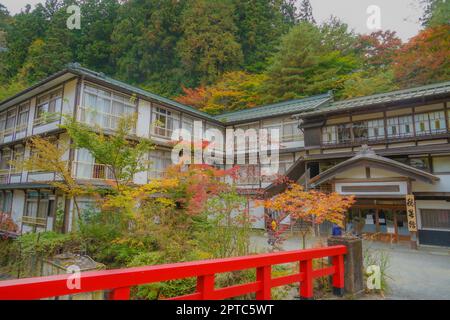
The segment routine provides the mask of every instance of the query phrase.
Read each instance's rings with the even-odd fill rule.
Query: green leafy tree
[[[340,24],[337,30],[331,26],[321,28],[306,22],[303,22],[293,28],[282,40],[279,52],[275,56],[272,64],[268,71],[269,79],[266,86],[267,95],[265,99],[269,102],[299,98],[324,93],[330,90],[340,90],[348,76],[360,67],[360,61],[355,54],[333,39],[343,37]],[[345,33],[346,38],[352,36]]]
[[[243,64],[243,57],[241,45],[238,43],[236,35],[237,29],[233,21],[234,7],[230,0],[212,0],[208,1],[204,0],[190,1],[187,8],[184,12],[182,18],[182,25],[183,35],[181,39],[178,43],[177,50],[187,77],[194,81],[194,85],[211,83],[226,71],[230,71],[238,69]]]
[[[11,18],[8,11],[4,5],[0,4],[0,83],[3,83],[7,79],[6,74],[6,62],[5,64],[7,45],[6,40],[7,32],[9,28],[11,22]]]
[[[235,22],[237,29],[237,40],[241,45],[244,57],[244,65],[245,69],[251,72],[260,72],[265,70],[269,63],[269,58],[276,50],[281,36],[287,32],[292,25],[283,14],[283,9],[284,1],[262,0],[234,0],[235,10]]]
[[[78,122],[70,117],[66,117],[64,123],[61,127],[67,131],[73,142],[73,147],[79,149],[84,149],[88,150],[98,163],[105,165],[110,169],[113,176],[114,186],[120,191],[132,182],[135,174],[143,171],[147,171],[148,164],[145,160],[146,155],[154,147],[150,140],[141,138],[137,141],[130,138],[130,133],[134,127],[135,121],[135,117],[126,117],[120,119],[117,129],[113,132],[105,132],[101,129],[97,127],[93,128],[85,124]]]
[[[399,87],[395,84],[394,77],[392,70],[390,70],[383,72],[377,72],[371,75],[370,72],[362,71],[353,73],[343,84],[343,88],[340,94],[340,98],[345,99],[353,98],[361,96],[365,96],[380,93],[387,92],[399,89]]]
[[[423,26],[428,27],[435,27],[444,24],[450,24],[450,2],[447,0],[421,0],[422,3],[425,9],[424,15],[421,19]]]
[[[36,39],[44,37],[49,21],[49,17],[45,8],[42,4],[38,4],[34,10],[31,10],[31,6],[27,5],[25,9],[20,13],[14,16],[13,22],[10,27],[6,37],[6,45],[8,49],[6,55],[6,65],[7,75],[10,79],[16,75],[25,62],[29,53],[29,47]]]
[[[94,69],[97,71],[111,74],[115,74],[115,66],[113,58],[113,47],[111,44],[111,38],[114,31],[120,5],[118,0],[85,0],[79,2],[82,17],[80,30],[72,30],[71,33],[76,35],[76,41],[74,51],[75,59],[85,67]]]
[[[182,90],[180,85],[182,77],[179,60],[177,53],[177,43],[181,36],[180,19],[186,0],[176,1],[142,0],[144,1],[130,1],[125,3],[120,7],[114,30],[111,37],[113,59],[117,69],[116,75],[127,82],[136,83],[151,91],[168,96],[174,96]]]

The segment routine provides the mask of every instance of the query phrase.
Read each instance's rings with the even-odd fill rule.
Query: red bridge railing
[[[344,264],[343,256],[346,252],[346,246],[328,247],[257,255],[222,259],[207,260],[160,265],[101,271],[83,272],[81,275],[79,288],[69,289],[67,284],[74,276],[70,274],[12,280],[0,281],[0,299],[11,300],[39,299],[95,291],[110,290],[109,298],[115,300],[128,300],[130,296],[130,287],[141,285],[193,277],[197,277],[197,288],[195,293],[174,298],[174,300],[217,300],[240,296],[249,293],[256,292],[256,300],[271,300],[271,288],[294,283],[300,283],[300,297],[308,299],[313,298],[313,279],[332,275],[332,285],[336,292],[343,292],[344,284]],[[241,284],[223,288],[215,288],[215,274],[256,268],[256,282]],[[273,265],[284,264],[293,262],[299,262],[300,266],[298,273],[272,278],[271,271]],[[319,259],[331,256],[331,265],[320,269],[313,269],[313,259]]]

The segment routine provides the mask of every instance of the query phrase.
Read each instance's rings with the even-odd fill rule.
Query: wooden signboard
[[[414,195],[406,195],[406,208],[407,212],[408,230],[411,232],[415,232],[418,230],[417,229],[416,208]]]

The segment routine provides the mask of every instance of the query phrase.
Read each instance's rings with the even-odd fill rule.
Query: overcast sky
[[[388,29],[396,31],[401,38],[405,41],[418,33],[420,26],[419,19],[422,14],[422,10],[419,4],[420,0],[310,0],[313,8],[313,13],[316,19],[319,23],[327,19],[332,15],[336,16],[345,22],[358,33],[369,33],[374,30],[367,29],[367,21],[370,15],[366,12],[369,6],[374,5],[380,7],[381,29],[386,30]],[[6,6],[11,13],[18,13],[27,3],[34,5],[40,2],[44,2],[44,0],[0,0],[0,3]]]

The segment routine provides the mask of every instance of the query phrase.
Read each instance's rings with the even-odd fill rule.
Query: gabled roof
[[[406,89],[356,98],[345,100],[330,102],[330,103],[314,110],[304,114],[305,116],[309,116],[339,111],[343,111],[360,107],[364,107],[407,100],[432,96],[450,94],[450,81]]]
[[[373,150],[366,146],[363,146],[362,150],[358,154],[351,158],[338,164],[331,168],[316,176],[309,181],[311,187],[315,187],[333,178],[338,174],[359,165],[367,166],[372,168],[374,167],[396,172],[407,177],[429,183],[433,183],[436,181],[440,180],[439,177],[425,171],[418,169],[397,161],[377,155]]]
[[[234,123],[255,120],[277,116],[300,113],[313,110],[327,102],[331,101],[333,98],[331,92],[326,94],[323,94],[301,99],[287,101],[279,103],[256,107],[238,111],[221,114],[214,117],[216,119],[226,123]]]

